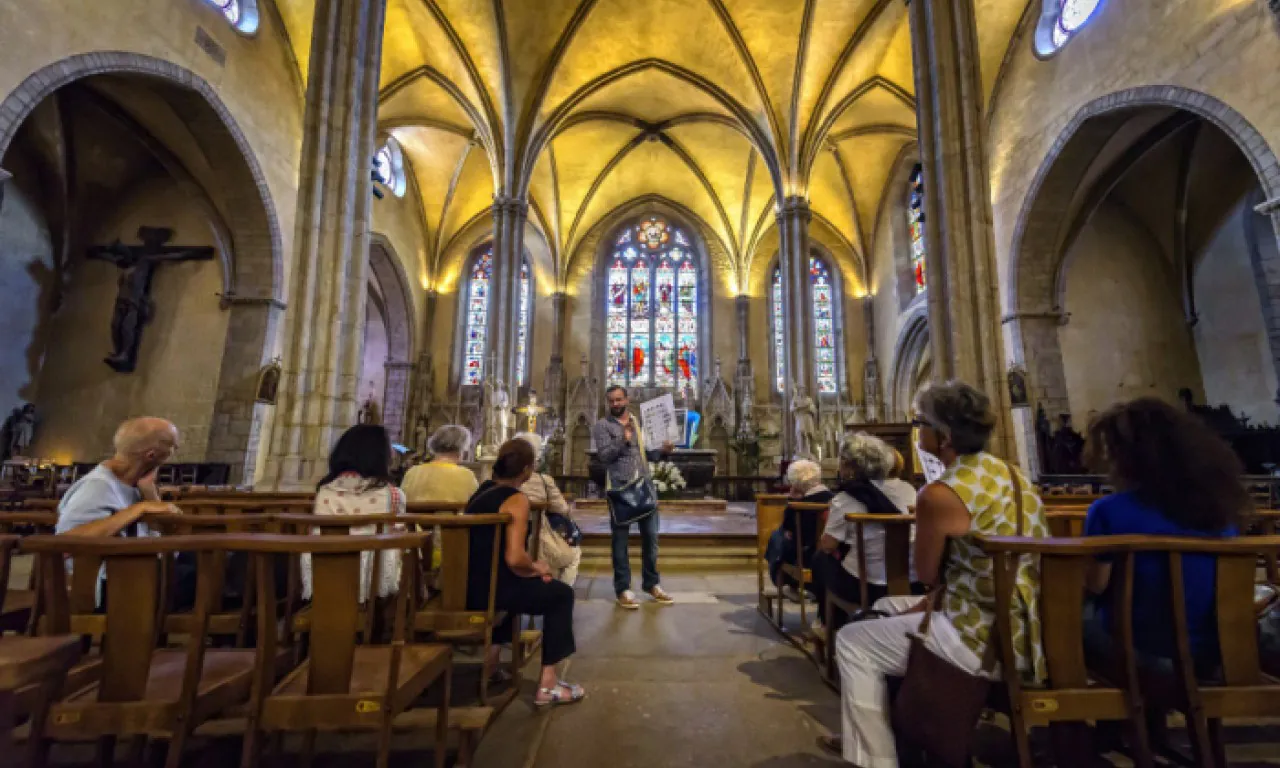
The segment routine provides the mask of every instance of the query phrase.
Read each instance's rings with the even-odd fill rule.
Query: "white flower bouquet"
[[[673,463],[664,461],[649,464],[655,488],[660,495],[671,493],[686,488],[687,484],[680,471]]]

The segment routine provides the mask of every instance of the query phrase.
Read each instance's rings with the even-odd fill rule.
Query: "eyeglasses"
[[[914,428],[934,428],[934,425],[925,419],[918,417],[912,420],[911,425]]]

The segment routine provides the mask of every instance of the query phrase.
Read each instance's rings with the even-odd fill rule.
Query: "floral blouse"
[[[959,457],[938,480],[952,488],[968,508],[971,516],[970,532],[976,534],[1012,536],[1017,534],[1017,509],[1010,471],[1019,471],[1023,497],[1023,536],[1048,537],[1049,533],[1042,503],[1023,473],[990,454],[981,452]],[[995,623],[995,596],[993,562],[969,537],[952,539],[944,569],[946,591],[943,608],[965,643],[980,659],[984,654],[991,630]],[[1040,573],[1038,558],[1022,557],[1017,569],[1013,602],[1013,645],[1022,675],[1032,682],[1046,680],[1047,670],[1043,649],[1039,607]]]
[[[407,510],[404,492],[392,485],[375,485],[369,480],[353,473],[344,473],[318,490],[314,504],[314,513],[318,515],[403,514]],[[398,591],[401,572],[400,552],[396,550],[384,550],[378,553],[381,558],[380,576],[377,591],[378,597],[386,597]],[[361,556],[360,580],[361,586],[360,598],[362,603],[368,599],[368,587],[374,552],[364,552]],[[312,594],[312,572],[310,555],[304,553],[301,557],[302,565],[303,599],[310,599]],[[350,529],[352,535],[371,535],[377,533],[377,525]]]

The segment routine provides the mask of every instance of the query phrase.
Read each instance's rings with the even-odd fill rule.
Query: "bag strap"
[[[1021,537],[1024,531],[1024,510],[1023,491],[1020,476],[1012,466],[1004,462],[1013,487],[1016,515],[1016,536]],[[933,612],[943,596],[945,589],[945,583],[940,583],[928,592],[925,614],[917,633],[922,637],[927,637]],[[988,635],[988,641],[981,660],[981,669],[983,673],[989,673],[994,669],[996,662],[996,648],[997,642],[996,629],[993,625]]]

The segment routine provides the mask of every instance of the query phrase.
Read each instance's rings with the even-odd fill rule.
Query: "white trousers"
[[[847,624],[837,634],[835,650],[842,683],[841,694],[843,759],[862,768],[897,768],[898,760],[890,718],[890,706],[886,676],[901,676],[905,674],[910,648],[910,635],[916,633],[923,617],[920,612]],[[934,612],[927,638],[927,648],[957,666],[974,674],[981,668],[981,661],[964,643],[947,616]],[[924,598],[916,597],[888,597],[876,602],[874,609],[896,614],[911,608]]]

